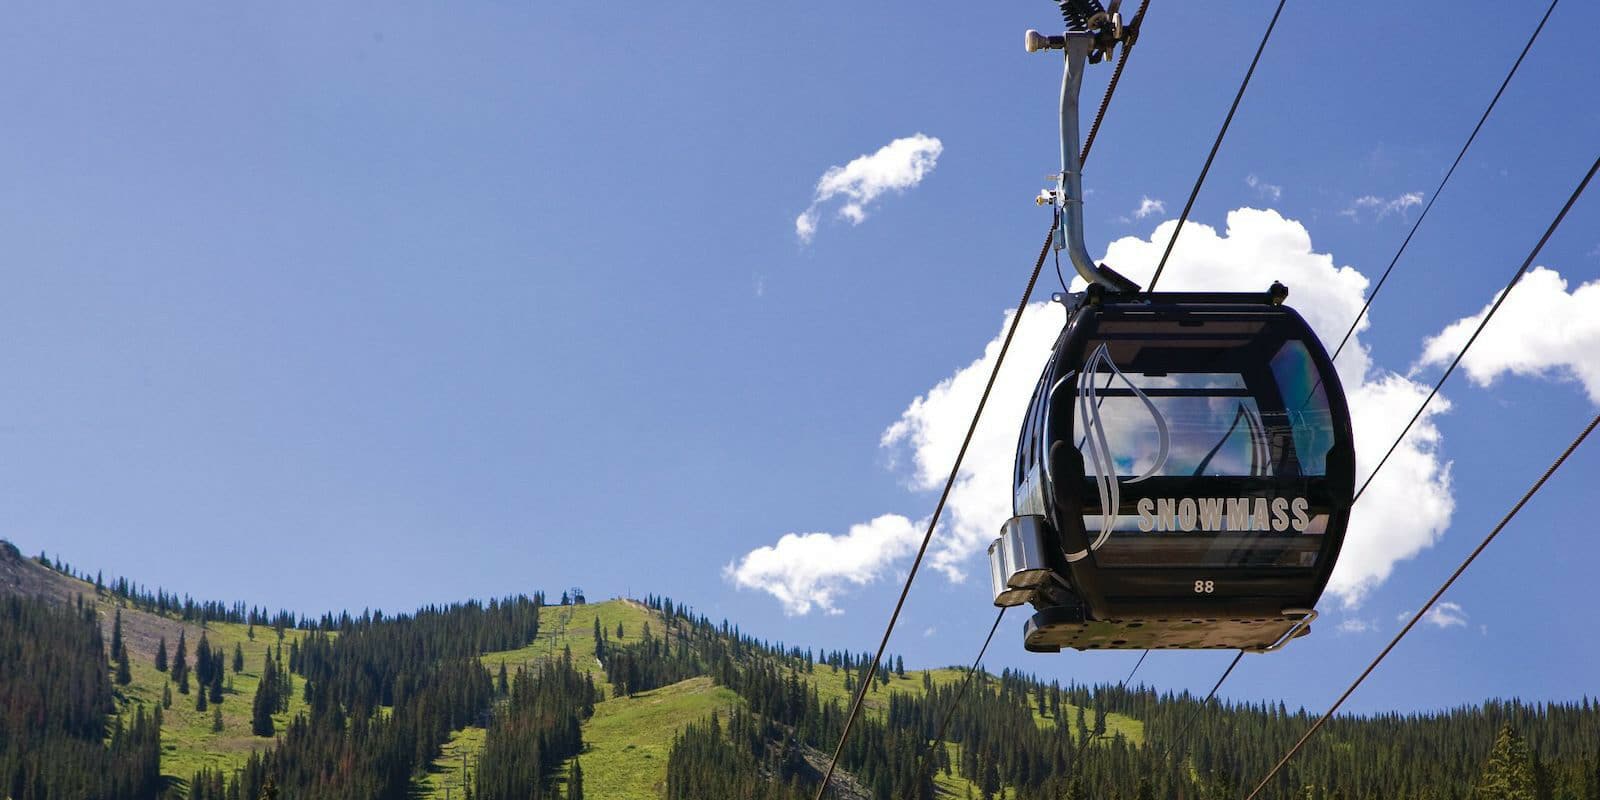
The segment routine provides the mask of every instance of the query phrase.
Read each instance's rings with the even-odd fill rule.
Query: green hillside
[[[303,800],[463,798],[482,800],[699,800],[710,797],[808,800],[840,732],[852,691],[865,674],[866,654],[781,647],[694,614],[665,598],[549,606],[540,595],[427,607],[407,615],[329,615],[316,620],[145,591],[121,580],[100,587],[58,563],[26,558],[0,544],[0,793],[18,797],[174,798],[208,800],[270,796]],[[899,672],[897,660],[872,683],[829,796],[839,800],[1013,799],[1239,797],[1311,723],[1311,715],[1274,704],[1210,703],[1140,687],[1059,685],[1012,672],[977,673],[957,705],[962,669]],[[1499,798],[1600,800],[1600,704],[1583,702],[1541,705],[1497,701],[1431,714],[1337,718],[1301,753],[1266,796],[1282,800]],[[163,639],[172,660],[181,634],[193,666],[202,641],[223,660],[222,701],[200,710],[198,681],[184,695],[154,663]],[[269,656],[288,676],[286,707],[272,716],[274,736],[253,736],[251,710]],[[956,707],[943,751],[928,748],[939,720]],[[118,638],[127,652],[127,682],[116,680]],[[1529,790],[1507,795],[1481,789],[1511,785]]]
[[[702,676],[627,697],[609,697],[597,705],[593,716],[583,725],[584,751],[578,758],[584,769],[586,790],[593,796],[621,800],[653,800],[660,797],[666,777],[666,757],[675,735],[688,723],[746,704],[737,695]],[[496,675],[501,665],[533,667],[570,649],[576,667],[602,678],[606,672],[595,657],[594,628],[596,621],[614,639],[618,624],[624,627],[623,643],[638,636],[647,622],[659,633],[668,624],[661,614],[633,601],[621,599],[583,605],[545,607],[541,612],[541,630],[537,639],[521,649],[486,653],[479,658]],[[461,798],[463,771],[476,762],[485,740],[485,729],[471,726],[453,735],[419,787],[422,798]],[[937,687],[958,683],[963,671],[947,668],[891,675],[887,685],[869,693],[865,704],[869,714],[881,714],[891,691],[921,697],[925,693],[923,677],[926,673]],[[821,666],[810,677],[823,699],[848,705],[853,695],[845,687],[845,672]],[[1130,717],[1108,713],[1108,733],[1121,733],[1134,742],[1142,741],[1142,724]],[[938,783],[952,797],[964,797],[970,782],[958,776],[941,776]],[[1041,728],[1056,725],[1048,715],[1036,716]],[[952,758],[959,757],[959,745],[951,745]]]
[[[222,710],[223,731],[213,732],[214,711],[196,711],[197,687],[182,695],[173,687],[171,707],[164,709],[162,773],[186,779],[204,766],[228,773],[241,766],[252,750],[271,746],[272,740],[251,735],[252,701],[259,683],[267,648],[277,648],[279,640],[272,628],[258,628],[252,641],[247,626],[232,623],[209,623],[203,628],[198,624],[183,625],[191,649],[204,633],[211,647],[222,647],[229,669],[223,702],[215,706]],[[134,681],[120,692],[117,708],[125,721],[131,719],[139,705],[151,710],[162,702],[163,688],[170,685],[170,675],[154,669],[154,654],[135,653],[130,646],[130,664]],[[294,688],[287,710],[273,715],[278,731],[303,710],[304,678],[290,675]],[[235,674],[231,669],[232,655],[237,644],[245,653],[245,669]],[[287,628],[284,633],[283,648],[302,637],[304,633]],[[142,611],[123,609],[124,624]],[[169,649],[176,647],[176,639],[169,641]]]
[[[288,650],[305,632],[291,628],[278,629],[225,622],[182,621],[177,615],[151,614],[119,601],[104,587],[97,589],[94,583],[40,568],[30,562],[28,590],[63,603],[76,603],[79,597],[96,611],[104,635],[110,638],[115,616],[120,610],[132,682],[116,689],[114,696],[116,714],[129,725],[141,707],[149,714],[162,702],[164,689],[171,688],[171,706],[163,708],[161,772],[184,782],[203,766],[228,773],[241,766],[252,752],[272,747],[272,739],[251,735],[251,708],[268,648]],[[170,658],[175,658],[180,632],[186,640],[188,664],[193,665],[202,636],[213,650],[221,649],[227,667],[223,702],[215,706],[222,711],[222,731],[214,731],[214,709],[196,710],[197,685],[184,695],[171,682],[171,674],[155,669],[156,651],[164,638]],[[288,709],[273,715],[278,731],[303,710],[304,679],[291,674],[293,688]],[[231,663],[236,646],[245,656],[245,669],[234,673]]]

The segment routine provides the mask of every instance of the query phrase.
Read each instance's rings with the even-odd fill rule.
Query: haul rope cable
[[[1371,483],[1377,472],[1387,461],[1446,381],[1489,322],[1500,308],[1543,247],[1588,185],[1600,164],[1600,156],[1594,163],[1545,232],[1482,319],[1466,343],[1435,384],[1427,397],[1355,495],[1353,501],[1359,499]]]
[[[821,800],[830,782],[850,732],[860,712],[868,688],[876,672],[949,496],[995,382],[1053,242],[1055,229],[1052,224],[1007,331],[990,374],[940,497],[936,505],[876,652],[863,679],[856,692],[837,745],[815,796],[816,800]]]
[[[1252,800],[1322,726],[1434,604],[1560,466],[1600,421],[1597,416],[1473,551],[1401,630],[1324,714],[1271,770],[1246,800]],[[1599,156],[1589,170],[1479,325],[1423,404],[1389,450],[1391,454],[1474,342],[1588,185],[1600,166]]]
[[[924,764],[932,763],[933,755],[943,743],[951,718],[964,697],[967,685],[970,681],[994,635],[1002,618],[1009,607],[1002,607],[982,645],[972,667],[964,677],[956,695],[944,714],[932,745],[928,749],[928,754],[925,758]],[[1138,671],[1149,654],[1150,650],[1144,650],[1132,670],[1118,685],[1119,689],[1125,687]],[[1081,744],[1074,761],[1082,757],[1091,739],[1086,737]]]
[[[1134,667],[1129,673],[1118,685],[1119,690],[1125,687],[1142,665],[1151,651],[1147,649],[1142,652]],[[1102,737],[1092,736],[1086,736],[1080,741],[1080,745],[1074,756],[1073,762],[1076,763],[1081,759],[1087,750],[1089,744],[1096,739]]]
[[[1204,711],[1206,707],[1215,696],[1224,682],[1240,662],[1245,652],[1241,650],[1236,653],[1228,666],[1223,672],[1198,707],[1185,717],[1183,724],[1179,726],[1178,733],[1168,745],[1156,763],[1160,763],[1169,757],[1177,746],[1187,738],[1188,729]]]
[[[1396,264],[1464,157],[1544,27],[1559,1],[1553,0],[1549,6],[1465,142],[1386,268],[1330,358],[1336,360],[1393,270]]]
[[[1180,232],[1190,212],[1237,109],[1287,0],[1280,0],[1240,86],[1192,190],[1146,291],[1153,291],[1162,273]]]
[[[1270,38],[1280,15],[1284,7],[1286,0],[1280,0],[1239,88],[1227,114],[1222,127],[1213,145],[1184,209],[1183,213],[1164,254],[1151,282],[1150,289],[1153,290],[1176,240],[1178,232],[1189,213],[1223,139],[1258,63],[1266,45]],[[1107,94],[1103,100],[1099,111],[1084,145],[1080,160],[1086,159],[1110,99],[1132,47],[1133,41],[1130,41],[1124,48],[1108,88]],[[1136,41],[1138,27],[1141,23],[1147,8],[1148,0],[1141,5],[1135,16],[1133,23],[1128,27],[1134,32]],[[834,769],[834,764],[830,762],[830,766],[826,774],[822,787],[818,790],[817,800],[821,800],[822,794]],[[1212,695],[1233,669],[1232,664],[1212,689]],[[855,716],[857,710],[854,706],[844,734],[848,735],[849,727]],[[1138,663],[1125,681],[1131,678],[1143,662],[1145,656],[1141,656]],[[1059,267],[1059,256],[1056,265],[1058,277],[1065,289],[1065,282]],[[988,645],[987,638],[980,650],[979,659]],[[838,752],[837,748],[833,762],[837,762]],[[838,749],[842,749],[843,741],[843,735]],[[1144,655],[1149,655],[1147,650]]]
[[[1051,247],[1057,224],[1053,221],[1009,328],[956,459],[919,548],[879,646],[865,679],[857,691],[840,738],[815,797],[821,800],[835,771],[845,743],[861,708],[867,686],[875,673],[946,502],[1011,341]],[[1134,35],[1124,46],[1080,158],[1080,163],[1087,158],[1089,147],[1109,106],[1124,67],[1134,44],[1149,1],[1143,0],[1129,29]],[[989,644],[987,639],[978,658]]]
[[[1541,488],[1585,439],[1600,423],[1600,415],[1596,415],[1543,474],[1413,616],[1401,630],[1333,704],[1277,763],[1245,800],[1253,800],[1271,780],[1341,706],[1409,631],[1414,627],[1511,520]]]
[[[1410,428],[1436,394],[1455,366],[1460,361],[1511,289],[1519,280],[1521,275],[1528,267],[1592,178],[1600,164],[1599,158],[1567,202],[1506,288],[1489,313],[1482,322],[1446,372],[1435,385],[1428,397],[1419,408],[1412,420],[1397,437],[1382,461],[1375,468],[1363,485],[1362,492],[1357,492],[1352,502],[1354,503],[1371,483]],[[1234,666],[1230,665],[1218,682],[1218,686],[1227,678]],[[1173,748],[1169,746],[1168,753]],[[1182,730],[1186,734],[1187,728]]]
[[[942,745],[950,722],[956,709],[960,704],[968,686],[997,630],[1000,623],[1009,607],[1001,607],[972,664],[964,676],[953,699],[942,718],[932,745],[927,750],[927,754],[923,760],[923,767],[919,767],[919,778],[923,773],[923,769],[934,761],[934,754]]]
[[[1336,359],[1362,319],[1416,232],[1424,220],[1490,115],[1545,25],[1560,0],[1552,0],[1545,13],[1527,41],[1475,126],[1465,141],[1458,154],[1410,230],[1372,291],[1368,296],[1331,358]],[[1226,679],[1233,668],[1231,664],[1218,682],[1218,686]],[[1368,478],[1368,484],[1382,466],[1381,461],[1379,467]],[[1186,725],[1181,731],[1187,732]]]
[[[1549,6],[1505,78],[1472,131],[1449,169],[1393,258],[1375,287],[1366,300],[1361,310],[1334,354],[1334,359],[1344,347],[1359,321],[1367,310],[1376,294],[1381,288],[1416,231],[1457,167],[1500,98],[1541,32],[1552,13],[1559,0],[1553,0]],[[1551,233],[1576,198],[1576,194],[1581,193],[1594,171],[1593,167],[1574,195],[1545,236],[1535,248],[1535,253],[1530,255],[1528,260],[1518,272],[1489,313],[1481,323],[1467,344],[1452,363],[1416,414],[1397,438],[1379,464],[1369,475],[1360,492],[1356,493],[1355,500],[1359,498],[1375,477],[1420,415],[1438,391],[1443,382],[1454,369],[1483,328],[1496,311],[1511,287],[1518,281]],[[1227,131],[1234,113],[1268,39],[1269,38],[1284,5],[1280,2],[1241,86],[1210,153],[1177,225],[1180,230],[1189,212],[1223,138]],[[1202,709],[1229,676],[1243,654],[1241,651],[1222,674],[1202,705]],[[1170,254],[1179,231],[1175,229],[1152,280],[1151,287],[1153,289]],[[1142,5],[1139,13],[1141,17],[1145,9]],[[1600,166],[1600,161],[1596,161],[1596,166]],[[1169,754],[1172,746],[1168,747]],[[1135,671],[1139,668],[1136,664]]]
[[[1089,153],[1108,108],[1132,49],[1137,40],[1141,25],[1149,4],[1149,0],[1143,0],[1131,21],[1124,29],[1124,45],[1109,81],[1104,95],[1083,145],[1080,156],[1080,165],[1087,160]]]
[[[1086,161],[1106,114],[1132,50],[1136,43],[1150,0],[1143,0],[1131,21],[1124,29],[1124,43],[1102,99],[1081,150],[1079,159],[1080,169]],[[1058,249],[1054,254],[1055,270],[1064,294],[1070,291],[1064,278],[1060,263],[1060,253]],[[1059,209],[1056,213],[1055,225],[1060,226]]]

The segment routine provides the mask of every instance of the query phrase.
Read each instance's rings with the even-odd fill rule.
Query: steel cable
[[[1434,398],[1506,299],[1583,192],[1600,166],[1600,157],[1597,158],[1582,180],[1518,269],[1496,299],[1461,350],[1454,358],[1435,384],[1428,395],[1356,494],[1352,502],[1359,499]]]
[[[1383,287],[1399,259],[1454,173],[1544,27],[1559,1],[1553,0],[1549,6],[1460,150],[1454,160],[1391,260],[1333,353],[1331,358],[1336,360],[1348,342],[1378,293]]]
[[[873,659],[855,694],[838,743],[815,796],[816,800],[822,800],[854,724],[860,713],[866,692],[876,672],[950,494],[996,380],[1050,250],[1054,233],[1052,224],[1009,326],[960,448],[925,532]]]
[[[1127,28],[1127,41],[1120,54],[1080,154],[1080,166],[1086,161],[1108,109],[1133,48],[1149,4],[1149,0],[1143,0]],[[956,697],[942,720],[930,752],[942,744],[950,719],[963,696],[973,674],[970,670],[965,677]],[[985,653],[1005,612],[1003,607],[982,645],[974,662],[974,669]],[[1055,252],[1055,270],[1062,288],[1065,293],[1068,288],[1060,267],[1059,252]],[[1150,651],[1146,650],[1128,676],[1124,679],[1123,684],[1130,680],[1142,664]],[[1059,214],[1052,222],[1052,232],[1059,224]]]
[[[1414,627],[1515,516],[1545,484],[1575,450],[1600,423],[1600,415],[1597,414],[1479,544],[1439,587],[1384,648],[1339,697],[1274,766],[1245,800],[1254,800],[1266,786],[1321,728],[1396,646]]]
[[[1181,230],[1186,221],[1244,94],[1284,7],[1287,0],[1280,0],[1234,99],[1185,205],[1175,228],[1146,291],[1154,291]]]
[[[1240,650],[1220,676],[1206,696],[1200,703],[1198,708],[1186,716],[1183,724],[1179,726],[1178,732],[1157,761],[1159,763],[1169,757],[1179,744],[1187,738],[1189,728],[1217,693],[1225,680],[1229,677],[1244,655],[1245,651]]]
[[[1575,450],[1600,422],[1598,415],[1588,425],[1446,580],[1358,677],[1267,774],[1245,800],[1253,800],[1267,784],[1326,722],[1436,602]],[[1461,361],[1586,188],[1600,166],[1600,156],[1595,161],[1523,262],[1435,386],[1356,495],[1357,500],[1392,454],[1456,367]]]
[[[923,761],[923,768],[935,761],[934,755],[943,743],[950,722],[956,709],[960,704],[973,677],[979,667],[983,657],[997,630],[1000,623],[1009,607],[1001,607],[971,666],[964,676],[956,694],[942,718],[933,741]],[[924,770],[919,768],[919,774],[926,774]]]
[[[840,738],[815,797],[821,800],[834,773],[844,745],[859,713],[867,685],[875,673],[943,509],[1014,333],[1051,248],[1056,223],[1052,219],[1052,224],[1008,331],[967,433],[901,592],[878,650],[868,670],[867,679],[857,691]],[[1143,0],[1129,28],[1135,37],[1123,48],[1081,153],[1080,164],[1087,159],[1090,148],[1107,111],[1143,20],[1149,0]],[[979,652],[978,659],[982,658],[1003,614],[1002,610]],[[943,730],[954,710],[953,705],[946,715],[938,741],[942,741]],[[958,695],[958,700],[971,676],[970,671]],[[1062,277],[1057,263],[1058,279]]]
[[[1080,155],[1080,165],[1087,160],[1091,148],[1095,140],[1132,50],[1137,41],[1139,31],[1150,0],[1143,0],[1132,20],[1124,29],[1126,42],[1121,51],[1094,119],[1083,144]]]

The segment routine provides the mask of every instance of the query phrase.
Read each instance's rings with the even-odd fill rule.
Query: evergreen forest
[[[308,618],[219,603],[199,603],[118,580],[106,584],[45,556],[24,560],[0,543],[0,557],[48,574],[74,594],[23,591],[0,583],[0,796],[17,800],[160,798],[222,800],[450,797],[488,800],[622,798],[794,800],[811,797],[842,730],[850,697],[866,679],[869,656],[842,650],[816,650],[762,640],[659,596],[589,605],[575,592],[550,605],[543,594],[425,607],[409,614],[341,613]],[[867,687],[868,709],[845,746],[830,798],[1062,800],[1243,797],[1311,723],[1312,714],[1273,703],[1211,702],[1141,686],[1063,684],[1016,672],[967,674],[961,669],[913,670],[891,657]],[[1600,709],[1590,698],[1552,705],[1496,700],[1432,713],[1336,717],[1263,794],[1290,800],[1600,800]],[[947,712],[951,717],[943,746],[931,746]]]

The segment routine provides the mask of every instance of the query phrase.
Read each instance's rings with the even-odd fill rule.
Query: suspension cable
[[[1275,765],[1248,796],[1245,800],[1253,800],[1342,705],[1383,660],[1414,627],[1506,526],[1543,486],[1600,423],[1600,415],[1596,415],[1478,545],[1438,588],[1404,626],[1329,708],[1306,732]]]
[[[1549,6],[1464,143],[1457,155],[1374,287],[1365,300],[1362,307],[1339,343],[1330,360],[1336,360],[1348,342],[1420,226],[1449,181],[1504,92],[1558,4],[1559,0],[1551,0]]]
[[[1223,683],[1231,674],[1235,668],[1240,662],[1246,651],[1240,649],[1196,709],[1186,716],[1175,737],[1168,745],[1157,762],[1162,762],[1170,755],[1179,743],[1187,739],[1188,730],[1195,720],[1215,696]]]
[[[1124,27],[1124,43],[1102,99],[1081,150],[1080,159],[1080,166],[1086,161],[1109,106],[1132,50],[1137,41],[1141,25],[1149,4],[1149,0],[1142,0],[1137,11],[1129,24]]]
[[[990,643],[1001,620],[1009,607],[1002,607],[981,647],[972,667],[967,673],[956,695],[947,709],[937,730],[936,736],[928,749],[928,754],[925,758],[924,765],[932,763],[934,755],[943,744],[951,718],[964,697],[967,685],[970,681]],[[1138,671],[1151,651],[1146,649],[1142,653],[1131,671],[1118,684],[1119,689],[1125,687]],[[1086,737],[1081,743],[1074,760],[1081,758],[1092,738]]]
[[[1197,179],[1146,291],[1154,291],[1181,230],[1189,215],[1232,120],[1284,7],[1287,0],[1280,0],[1264,34]]]
[[[1346,691],[1273,768],[1245,800],[1253,800],[1266,785],[1311,738],[1510,521],[1600,423],[1598,414],[1570,445]],[[1560,0],[1553,0],[1447,172],[1336,349],[1333,358],[1339,354],[1489,116]],[[1599,157],[1590,170],[1408,424],[1353,498],[1358,500],[1458,364],[1589,183],[1600,164]],[[1244,93],[1287,0],[1280,1],[1265,32],[1153,276],[1149,290],[1155,288],[1223,140]],[[871,680],[949,492],[1018,321],[1014,319],[955,465],[890,621],[889,629],[861,687]],[[939,726],[933,748],[942,744],[948,725],[1007,609],[1002,607]],[[1122,52],[1079,159],[1086,160],[1132,47],[1131,40]],[[1227,667],[1161,757],[1166,759],[1197,715],[1211,701],[1245,654],[1241,649]],[[864,691],[859,688],[845,728],[816,797],[822,799],[854,720],[858,716]],[[1045,253],[1043,249],[1018,311],[1018,319],[1042,267]],[[1130,28],[1136,32],[1149,3],[1143,0]],[[1131,680],[1149,654],[1147,649],[1119,687]],[[1081,758],[1089,741],[1086,737],[1077,754]]]
[[[1495,312],[1500,306],[1513,287],[1519,282],[1522,275],[1526,271],[1565,216],[1585,189],[1589,182],[1600,167],[1600,158],[1597,158],[1593,165],[1542,236],[1512,279],[1501,293],[1499,297],[1474,332],[1472,336],[1455,358],[1449,367],[1434,386],[1432,391],[1402,432],[1398,435],[1386,454],[1364,483],[1360,490],[1354,495],[1352,503],[1358,500],[1372,481],[1407,434],[1414,423],[1421,415],[1429,403],[1437,394],[1440,388],[1465,355]],[[1281,768],[1300,748],[1305,742],[1345,700],[1354,689],[1372,670],[1393,647],[1399,640],[1415,623],[1416,619],[1420,618],[1421,613],[1425,613],[1444,591],[1477,555],[1498,532],[1498,527],[1468,559],[1435,595],[1422,610],[1390,644],[1379,656],[1367,670],[1334,705],[1324,717],[1318,721],[1306,735],[1279,763],[1256,790],[1257,793],[1272,776],[1276,774]],[[1523,498],[1524,504],[1533,491],[1537,491],[1538,486],[1542,485],[1544,481],[1565,458],[1588,433],[1594,426],[1594,422],[1588,427],[1568,451],[1556,463],[1546,474],[1528,495]],[[1238,662],[1239,656],[1234,661],[1223,674],[1212,691],[1213,695]],[[1164,760],[1176,744],[1175,740],[1159,760]],[[1501,528],[1510,517],[1515,514],[1522,504],[1521,502],[1502,523]],[[1186,733],[1187,725],[1180,730]],[[1254,791],[1247,800],[1255,797]],[[1242,650],[1238,656],[1244,655]],[[1207,700],[1211,699],[1209,694]]]
[[[1134,667],[1129,673],[1118,685],[1119,690],[1125,687],[1142,665],[1151,651],[1147,648],[1142,653]],[[1089,744],[1098,737],[1090,735],[1082,737],[1072,763],[1076,764],[1087,751]],[[1060,725],[1060,719],[1056,723]]]
[[[954,697],[943,715],[932,744],[928,749],[923,761],[924,768],[934,762],[935,754],[942,745],[950,722],[956,709],[960,704],[970,683],[980,664],[983,657],[997,630],[1000,623],[1009,607],[1001,607],[971,666],[964,676]],[[926,774],[919,767],[919,775]]]
[[[1150,649],[1145,649],[1141,654],[1135,665],[1128,675],[1119,683],[1119,689],[1125,687],[1142,666],[1151,651]]]
[[[1578,436],[1563,453],[1440,587],[1329,709],[1275,765],[1245,800],[1252,800],[1322,726],[1434,604],[1581,443],[1600,421],[1598,416]],[[1485,316],[1418,410],[1356,495],[1358,499],[1387,460],[1466,353],[1583,192],[1600,166],[1600,156],[1595,161]]]
[[[1394,452],[1434,398],[1506,299],[1583,192],[1600,167],[1600,157],[1597,158],[1582,180],[1484,316],[1466,343],[1454,358],[1435,384],[1426,398],[1355,495],[1352,502],[1359,499],[1369,486],[1374,478]]]
[[[970,425],[894,609],[877,652],[869,668],[866,681],[858,689],[839,741],[816,795],[816,800],[821,800],[835,770],[844,745],[859,714],[866,687],[875,673],[946,502],[1013,336],[1051,247],[1057,223],[1054,219],[1035,265]],[[1122,73],[1131,52],[1150,0],[1143,0],[1127,30],[1131,36],[1123,48],[1080,155],[1080,165],[1085,161],[1113,97]],[[981,660],[1004,613],[1002,608],[976,659]],[[948,711],[936,742],[942,742],[945,728],[954,709],[953,705]],[[958,694],[957,703],[971,676],[970,671]],[[1065,282],[1061,275],[1058,256],[1056,269],[1065,291]]]
[[[1128,60],[1135,45],[1149,4],[1149,0],[1141,0],[1141,4],[1130,23],[1125,27],[1123,37],[1124,43],[1107,86],[1081,150],[1079,163],[1080,171],[1086,162],[1093,144],[1106,115]],[[1061,268],[1059,250],[1054,257],[1056,273],[1063,293],[1068,293],[1069,289]],[[1054,223],[1058,228],[1061,224],[1059,208],[1057,208]]]
[[[866,674],[857,689],[837,745],[815,796],[815,800],[822,800],[854,724],[860,713],[867,689],[875,675],[888,643],[952,490],[980,419],[1052,245],[1054,230],[1053,224],[1039,252],[1037,259],[1012,319],[959,450],[887,624],[879,645]]]

